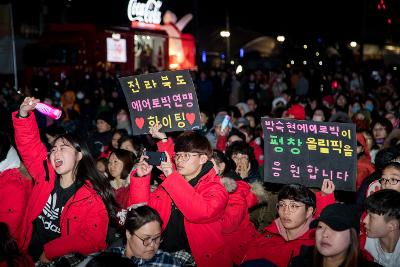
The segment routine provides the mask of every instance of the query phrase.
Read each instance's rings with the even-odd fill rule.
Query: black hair
[[[4,161],[6,158],[9,151],[11,147],[11,143],[10,140],[6,134],[2,132],[0,132],[0,162]]]
[[[86,142],[77,136],[71,133],[68,133],[63,135],[57,136],[54,141],[54,145],[59,138],[64,142],[68,143],[74,147],[77,151],[82,153],[82,159],[78,163],[76,167],[75,174],[75,179],[77,188],[81,187],[89,182],[90,182],[94,189],[102,199],[107,209],[110,219],[115,219],[116,217],[115,212],[117,205],[112,187],[107,178],[98,171],[96,167],[96,164],[90,152]]]
[[[240,132],[240,131],[235,129],[234,131],[232,128],[232,132],[231,130],[228,136],[228,139],[233,136],[237,136],[245,142],[246,141],[246,137],[244,133]]]
[[[102,252],[92,258],[86,265],[86,267],[111,267],[115,266],[128,267],[133,267],[138,266],[130,259],[122,256],[114,252]]]
[[[128,210],[124,226],[125,230],[132,234],[137,230],[147,223],[155,221],[159,223],[161,228],[163,223],[161,218],[158,212],[154,209],[146,205],[142,206],[140,206],[135,208],[129,209]]]
[[[181,134],[176,138],[175,143],[175,152],[190,152],[203,154],[207,155],[208,158],[210,158],[212,154],[212,149],[210,144],[207,138],[204,136],[198,133],[191,131],[186,131]]]
[[[236,119],[241,117],[241,115],[240,111],[238,107],[234,106],[233,107],[232,105],[228,107],[228,110],[229,116],[230,114],[233,118],[237,118]]]
[[[223,163],[225,164],[225,168],[222,174],[220,175],[224,176],[228,173],[236,170],[236,166],[235,162],[231,159],[225,156],[225,154],[219,150],[214,149],[213,152],[212,158],[217,162],[215,163]]]
[[[246,117],[248,116],[253,117],[255,121],[256,126],[260,124],[260,118],[255,112],[251,111],[247,112],[246,115],[245,113],[243,117],[247,118]]]
[[[123,136],[128,136],[128,133],[126,129],[116,129],[113,134],[113,135],[117,133],[121,135],[121,139]]]
[[[384,189],[376,192],[370,195],[366,200],[365,206],[367,211],[373,213],[380,215],[384,215],[384,219],[387,221],[394,219],[400,221],[400,205],[399,207],[400,199],[400,192],[390,189]]]
[[[12,237],[9,231],[8,225],[4,222],[0,222],[0,262],[7,262],[7,266],[14,266],[13,262],[15,257],[18,257],[20,254],[17,243]]]
[[[128,177],[134,165],[136,160],[136,156],[131,152],[126,150],[120,149],[116,149],[111,152],[109,158],[107,159],[111,159],[110,158],[113,153],[117,158],[119,160],[123,162],[123,167],[122,171],[121,176],[120,178],[124,180]]]
[[[250,138],[252,140],[256,137],[255,133],[255,129],[249,126],[246,126],[244,125],[239,128],[240,130],[241,131],[246,132],[246,133]],[[244,139],[245,141],[247,140],[245,139]]]
[[[387,119],[383,117],[379,117],[373,121],[370,128],[373,130],[373,129],[377,123],[378,125],[378,123],[384,127],[386,132],[387,136],[390,134],[393,129],[393,126],[391,122]]]
[[[96,166],[98,162],[99,162],[103,163],[107,171],[108,159],[103,157],[102,158],[98,158],[96,161]]]
[[[67,133],[66,132],[64,128],[56,124],[52,124],[44,129],[44,133],[49,135],[53,137],[60,135]]]
[[[257,165],[256,166],[258,167],[257,161],[256,161],[254,153],[253,148],[250,146],[244,141],[236,141],[229,145],[229,146],[226,151],[226,155],[227,157],[232,159],[232,156],[236,154],[240,154],[247,155],[251,164],[253,165],[254,161]]]
[[[392,161],[390,162],[383,167],[382,172],[386,169],[392,168],[398,170],[400,173],[400,162],[394,161]]]
[[[278,196],[278,201],[280,201],[284,199],[287,199],[300,202],[305,204],[306,208],[311,207],[315,210],[316,206],[316,197],[314,193],[306,187],[304,185],[296,184],[289,184],[287,185],[286,185],[279,191]]]
[[[381,170],[388,164],[393,160],[400,156],[400,147],[398,146],[394,146],[386,148],[385,148],[377,152],[375,159],[375,166],[377,170]]]
[[[136,143],[133,136],[127,135],[123,135],[125,136],[121,136],[121,137],[118,141],[118,148],[120,148],[123,143],[127,141],[131,142],[132,145],[136,152],[137,150],[138,152],[139,148]]]

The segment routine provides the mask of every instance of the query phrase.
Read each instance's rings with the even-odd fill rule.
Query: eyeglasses
[[[397,185],[400,181],[399,179],[391,178],[387,179],[382,177],[382,178],[378,180],[380,184],[385,184],[389,183],[391,185]]]
[[[154,241],[154,244],[158,245],[162,242],[161,235],[158,236],[153,238],[152,237],[148,237],[143,239],[134,233],[132,234],[134,235],[138,238],[143,242],[143,246],[147,247],[151,245]]]
[[[199,156],[202,154],[198,153],[177,153],[173,156],[173,160],[175,161],[179,161],[180,160],[184,162],[188,161],[192,156]]]
[[[276,208],[279,210],[283,210],[287,208],[288,208],[289,212],[292,213],[296,212],[300,207],[304,207],[305,205],[306,204],[301,205],[301,204],[294,203],[292,202],[288,204],[286,204],[282,202],[278,203],[277,202]]]

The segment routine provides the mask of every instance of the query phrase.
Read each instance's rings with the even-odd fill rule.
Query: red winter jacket
[[[222,221],[222,231],[226,246],[234,263],[239,266],[248,248],[250,242],[261,235],[250,220],[250,217],[248,209],[258,203],[258,199],[253,193],[249,184],[243,181],[234,181],[233,179],[223,178],[223,183],[229,194],[228,206],[226,207]],[[232,188],[235,182],[237,188]]]
[[[99,251],[106,248],[106,237],[108,225],[108,214],[105,206],[101,198],[93,188],[91,184],[88,182],[78,190],[72,198],[68,200],[62,211],[60,219],[61,236],[45,244],[44,249],[45,256],[51,260],[67,254],[74,253],[88,254]],[[35,118],[31,112],[27,118],[16,118],[17,111],[12,116],[15,132],[15,140],[22,159],[24,163],[35,182],[22,223],[19,246],[24,250],[27,250],[32,236],[33,226],[32,222],[40,215],[53,189],[56,176],[56,174],[50,162],[47,158],[47,151],[44,145],[40,142],[39,133]]]
[[[11,234],[13,238],[17,240],[19,236],[21,224],[25,211],[27,203],[32,187],[32,181],[23,175],[21,173],[18,168],[12,168],[0,172],[0,222],[5,222],[8,226]]]
[[[150,192],[150,175],[143,177],[135,177],[132,171],[130,182],[130,194],[129,205],[142,203],[146,203],[158,211],[163,221],[163,228],[167,225],[171,213],[172,201],[183,214],[185,229],[191,250],[198,267],[216,267],[231,266],[230,259],[224,248],[224,241],[221,232],[222,230],[221,221],[228,199],[228,195],[219,178],[212,168],[208,173],[201,178],[194,188],[176,171],[169,175],[159,186],[154,192]]]
[[[287,267],[293,258],[294,257],[299,255],[301,246],[313,246],[315,243],[315,229],[310,229],[300,237],[294,240],[286,241],[280,234],[275,221],[264,229],[265,233],[249,245],[249,248],[242,262],[258,259],[265,259],[270,261],[280,267]],[[323,208],[331,204],[335,203],[335,199],[333,193],[322,197],[320,193],[316,193],[317,201],[316,214],[315,212],[314,218],[318,218]]]

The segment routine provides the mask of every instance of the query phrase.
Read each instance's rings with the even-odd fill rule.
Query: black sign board
[[[134,135],[147,134],[151,126],[158,122],[162,125],[161,131],[166,132],[200,129],[200,115],[198,103],[194,85],[189,70],[181,70],[179,71],[169,71],[132,76],[119,78],[129,109]]]
[[[262,118],[262,125],[264,132],[264,180],[267,182],[287,184],[294,183],[299,183],[311,187],[320,187],[323,179],[329,179],[333,181],[337,190],[355,191],[356,179],[357,152],[356,133],[355,125],[347,123],[335,123],[292,120],[282,119]]]

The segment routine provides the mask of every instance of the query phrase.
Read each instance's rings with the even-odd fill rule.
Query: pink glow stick
[[[36,104],[35,109],[42,113],[43,114],[55,120],[57,120],[61,117],[62,113],[62,111],[61,110],[46,104],[40,102]]]

